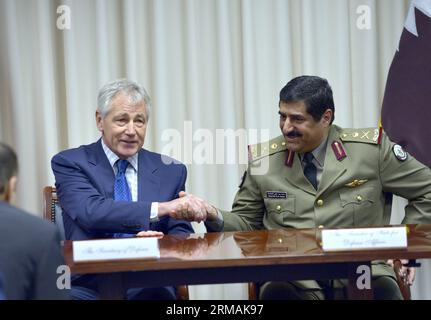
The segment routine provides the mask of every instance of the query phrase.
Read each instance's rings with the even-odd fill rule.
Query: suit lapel
[[[158,169],[155,162],[151,158],[149,152],[143,149],[139,152],[138,159],[138,201],[151,201],[151,202],[160,200],[160,179],[154,174]]]
[[[332,144],[336,141],[342,146],[341,140],[339,139],[339,135],[337,130],[335,126],[333,125],[330,130],[326,151],[324,167],[320,183],[317,192],[317,197],[324,193],[327,189],[347,171],[347,165],[346,165],[349,160],[348,156],[340,161],[337,158],[332,148]]]
[[[114,181],[115,177],[114,172],[104,151],[100,140],[93,144],[89,145],[88,159],[89,163],[93,166],[94,178],[95,176],[99,187],[99,191],[104,194],[106,198],[113,198]]]

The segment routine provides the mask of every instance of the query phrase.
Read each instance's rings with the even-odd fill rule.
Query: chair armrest
[[[189,295],[188,286],[186,285],[181,285],[176,287],[177,290],[176,294],[177,300],[189,300]]]
[[[397,280],[398,285],[400,289],[402,295],[405,300],[411,300],[411,295],[410,286],[408,283],[407,278],[408,277],[401,274],[400,271],[403,266],[400,260],[396,259],[393,263],[394,263],[394,270]]]

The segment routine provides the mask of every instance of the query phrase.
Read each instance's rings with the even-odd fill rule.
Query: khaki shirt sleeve
[[[220,232],[223,230],[224,222],[222,214],[219,209],[216,208],[217,212],[217,219],[213,220],[209,220],[205,221],[205,225],[208,231],[211,232]]]
[[[254,176],[249,174],[248,170],[244,176],[244,180],[239,190],[236,195],[230,212],[221,210],[224,222],[224,231],[246,231],[250,230],[263,229],[263,219],[265,207],[261,193]]]
[[[418,224],[431,223],[431,169],[424,165],[408,154],[407,159],[403,161],[397,158],[393,149],[394,143],[383,133],[380,149],[379,172],[382,185],[384,191],[393,193],[407,199],[409,202],[405,209],[405,215],[402,224]]]

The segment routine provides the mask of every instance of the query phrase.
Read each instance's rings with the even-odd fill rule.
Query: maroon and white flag
[[[399,48],[395,55],[388,74],[382,109],[382,125],[391,140],[401,145],[418,160],[431,168],[431,0],[412,0],[399,45]]]

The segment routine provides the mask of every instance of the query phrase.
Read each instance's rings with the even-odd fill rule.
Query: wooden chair
[[[398,285],[403,296],[404,300],[411,300],[411,295],[410,286],[408,283],[408,278],[400,275],[400,271],[402,267],[402,263],[399,259],[395,259],[397,260],[394,260],[394,270],[397,280]]]
[[[43,218],[55,224],[58,228],[60,232],[61,238],[63,240],[65,240],[65,234],[62,215],[61,209],[60,205],[59,205],[55,187],[47,186],[43,190]]]
[[[400,271],[402,267],[402,262],[398,259],[394,261],[394,270],[397,280],[397,282],[404,300],[411,300],[411,294],[410,287],[407,281],[407,277],[404,277],[400,275]],[[249,300],[258,300],[259,298],[259,286],[257,283],[251,282],[253,283],[248,283],[248,290]]]
[[[65,240],[65,234],[62,215],[62,210],[59,204],[57,195],[55,187],[50,186],[46,186],[43,190],[43,215],[44,219],[50,221],[56,225],[59,229],[62,240]],[[189,300],[188,286],[184,285],[180,285],[182,286],[177,286],[177,290],[176,294],[178,300]]]
[[[404,300],[411,300],[411,294],[410,287],[407,281],[407,277],[400,276],[400,271],[402,267],[402,262],[398,259],[394,261],[394,270],[397,280],[397,282]],[[389,192],[385,193],[384,218],[384,223],[390,225],[390,219],[392,210],[393,194]],[[255,300],[259,299],[259,285],[256,283],[249,283],[248,286],[249,300]]]

